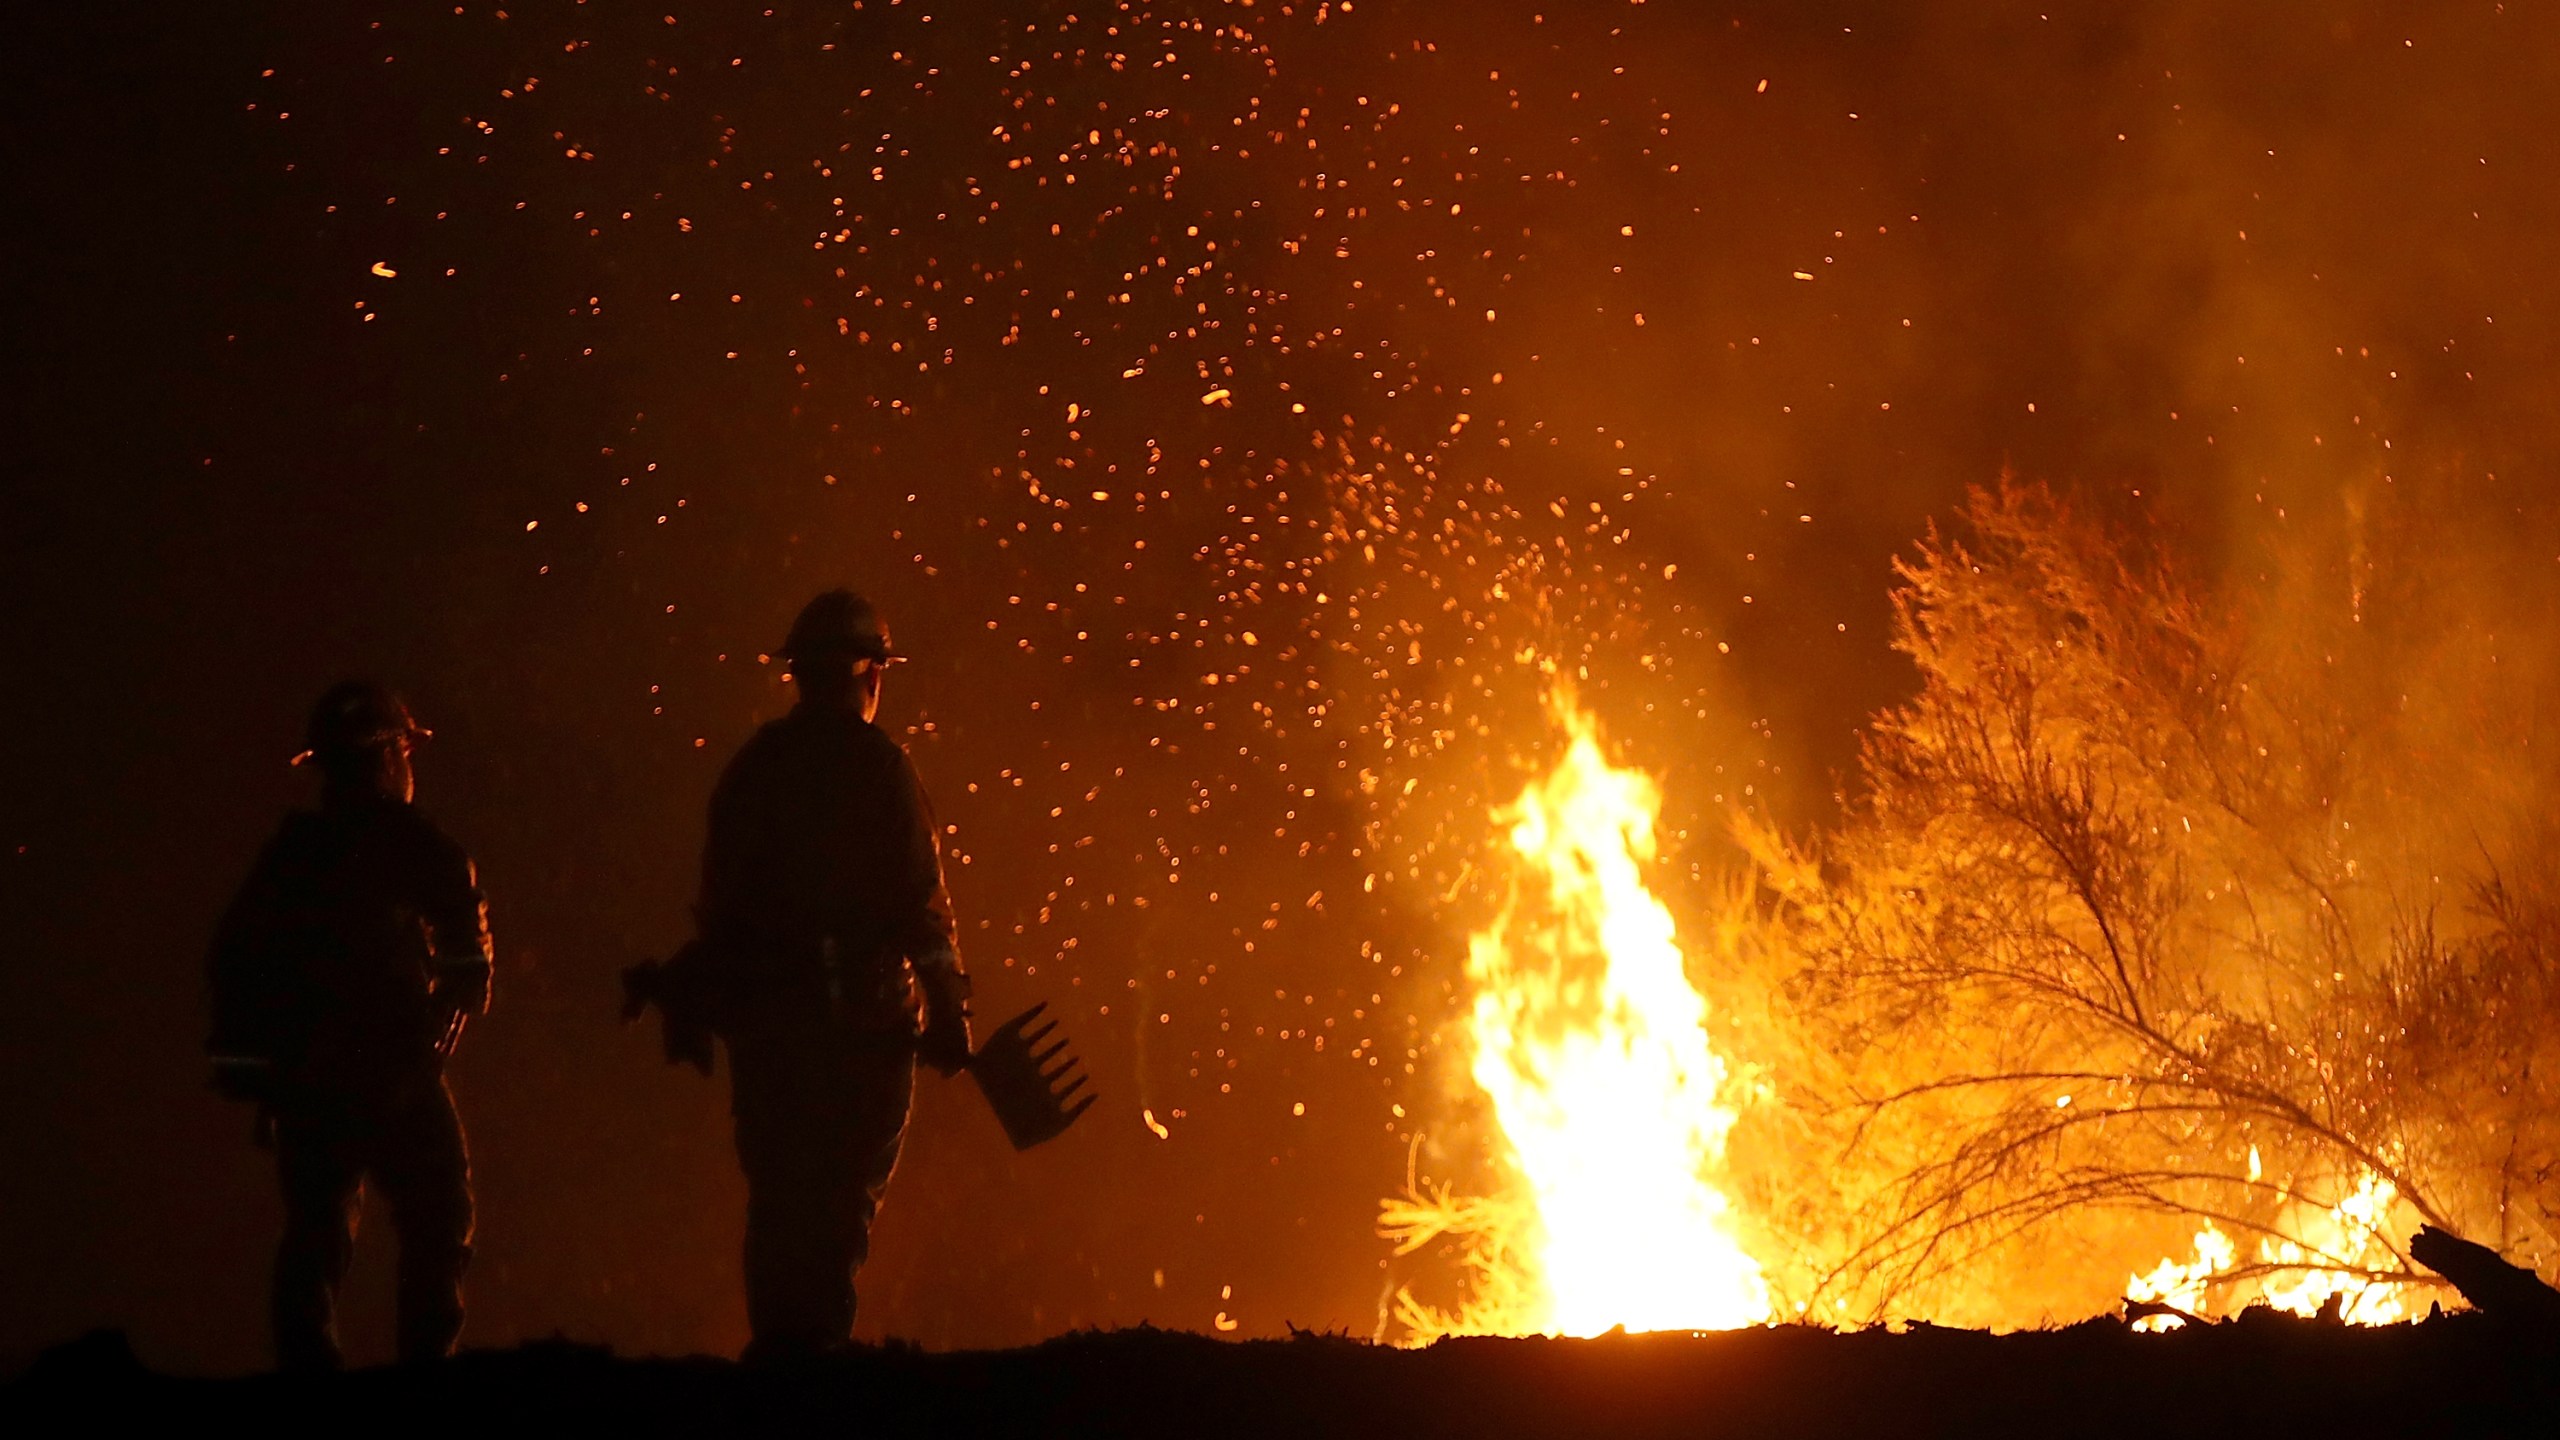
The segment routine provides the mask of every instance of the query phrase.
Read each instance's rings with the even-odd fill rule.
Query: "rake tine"
[[[1089,1072],[1060,1032],[1060,1021],[1040,1019],[1047,1006],[1044,1001],[995,1027],[977,1051],[972,1068],[978,1084],[1016,1150],[1029,1149],[1063,1133],[1096,1099]]]

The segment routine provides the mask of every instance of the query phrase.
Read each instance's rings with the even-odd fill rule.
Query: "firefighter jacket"
[[[857,713],[804,704],[756,732],[723,773],[711,802],[698,911],[702,937],[700,963],[717,971],[723,1029],[780,1010],[820,1005],[862,1026],[913,1027],[923,998],[964,985],[934,819],[915,769],[901,746]]]
[[[287,816],[218,926],[208,962],[213,1021],[208,1047],[218,1061],[271,1066],[279,1102],[358,1103],[389,1099],[435,1082],[454,1010],[484,1007],[492,949],[474,865],[462,848],[408,803],[366,796]]]

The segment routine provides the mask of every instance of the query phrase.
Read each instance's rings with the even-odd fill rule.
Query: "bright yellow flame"
[[[2152,1271],[2130,1278],[2125,1292],[2129,1300],[2161,1302],[2201,1318],[2209,1314],[2208,1291],[2217,1278],[2231,1269],[2238,1255],[2233,1241],[2209,1219],[2203,1223],[2194,1240],[2194,1260],[2182,1263],[2174,1258],[2164,1258]],[[2179,1323],[2174,1317],[2154,1316],[2135,1321],[2136,1330],[2163,1331]]]
[[[1471,940],[1473,1078],[1488,1097],[1534,1207],[1537,1234],[1524,1247],[1536,1269],[1517,1329],[1566,1334],[1735,1327],[1769,1319],[1772,1303],[1759,1267],[1731,1234],[1730,1201],[1713,1183],[1737,1112],[1721,1100],[1728,1067],[1708,1042],[1705,1000],[1688,982],[1670,914],[1644,883],[1641,867],[1654,858],[1659,795],[1646,773],[1610,766],[1597,744],[1592,718],[1560,702],[1571,745],[1555,768],[1499,813],[1521,876],[1500,918]]]
[[[2335,1297],[2344,1322],[2362,1325],[2391,1324],[2409,1318],[2408,1300],[2402,1283],[2364,1278],[2357,1270],[2391,1268],[2394,1260],[2385,1237],[2394,1232],[2391,1213],[2398,1199],[2396,1186],[2367,1170],[2349,1195],[2325,1209],[2302,1199],[2292,1202],[2286,1230],[2295,1238],[2261,1238],[2257,1262],[2276,1268],[2262,1275],[2222,1282],[2235,1266],[2237,1247],[2210,1219],[2198,1230],[2192,1262],[2165,1259],[2153,1271],[2132,1277],[2125,1293],[2133,1300],[2159,1300],[2198,1316],[2232,1313],[2255,1301],[2298,1315],[2315,1315]],[[2167,1316],[2137,1322],[2137,1328],[2159,1329],[2175,1322]],[[2254,1146],[2250,1155],[2252,1179],[2261,1172]]]

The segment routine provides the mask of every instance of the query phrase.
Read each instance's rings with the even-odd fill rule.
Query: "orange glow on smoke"
[[[1517,879],[1500,918],[1472,938],[1466,967],[1476,995],[1469,1020],[1473,1078],[1491,1103],[1511,1161],[1530,1199],[1535,1233],[1519,1246],[1531,1267],[1518,1314],[1502,1317],[1504,1329],[1588,1336],[1606,1331],[1736,1327],[1768,1319],[1772,1304],[1760,1268],[1731,1233],[1731,1203],[1714,1182],[1736,1114],[1724,1097],[1729,1067],[1708,1042],[1705,1001],[1688,980],[1670,913],[1645,885],[1642,870],[1655,856],[1659,795],[1648,774],[1612,766],[1599,750],[1592,718],[1560,698],[1556,708],[1571,742],[1554,769],[1498,812]]]

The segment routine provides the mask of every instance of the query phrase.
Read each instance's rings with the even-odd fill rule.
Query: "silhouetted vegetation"
[[[2084,1310],[2100,1299],[2047,1284],[2047,1262],[2063,1284],[2114,1280],[2208,1223],[2240,1242],[2210,1279],[2218,1302],[2305,1274],[2438,1286],[2403,1248],[2420,1221],[2482,1240],[2535,1267],[2553,1252],[2560,1155],[2552,1077],[2560,1063],[2560,914],[2535,716],[2544,678],[2500,648],[2500,605],[2451,586],[2448,534],[2403,507],[2354,503],[2339,535],[2290,536],[2206,579],[2149,530],[2094,523],[2040,487],[2002,483],[1900,565],[1895,643],[1919,671],[1918,693],[1870,725],[1843,821],[1805,845],[1746,823],[1762,884],[1759,924],[1732,922],[1749,980],[1786,986],[1768,1046],[1799,1146],[1834,1147],[1840,1164],[1768,1178],[1818,1312],[2017,1313],[2020,1294]]]

